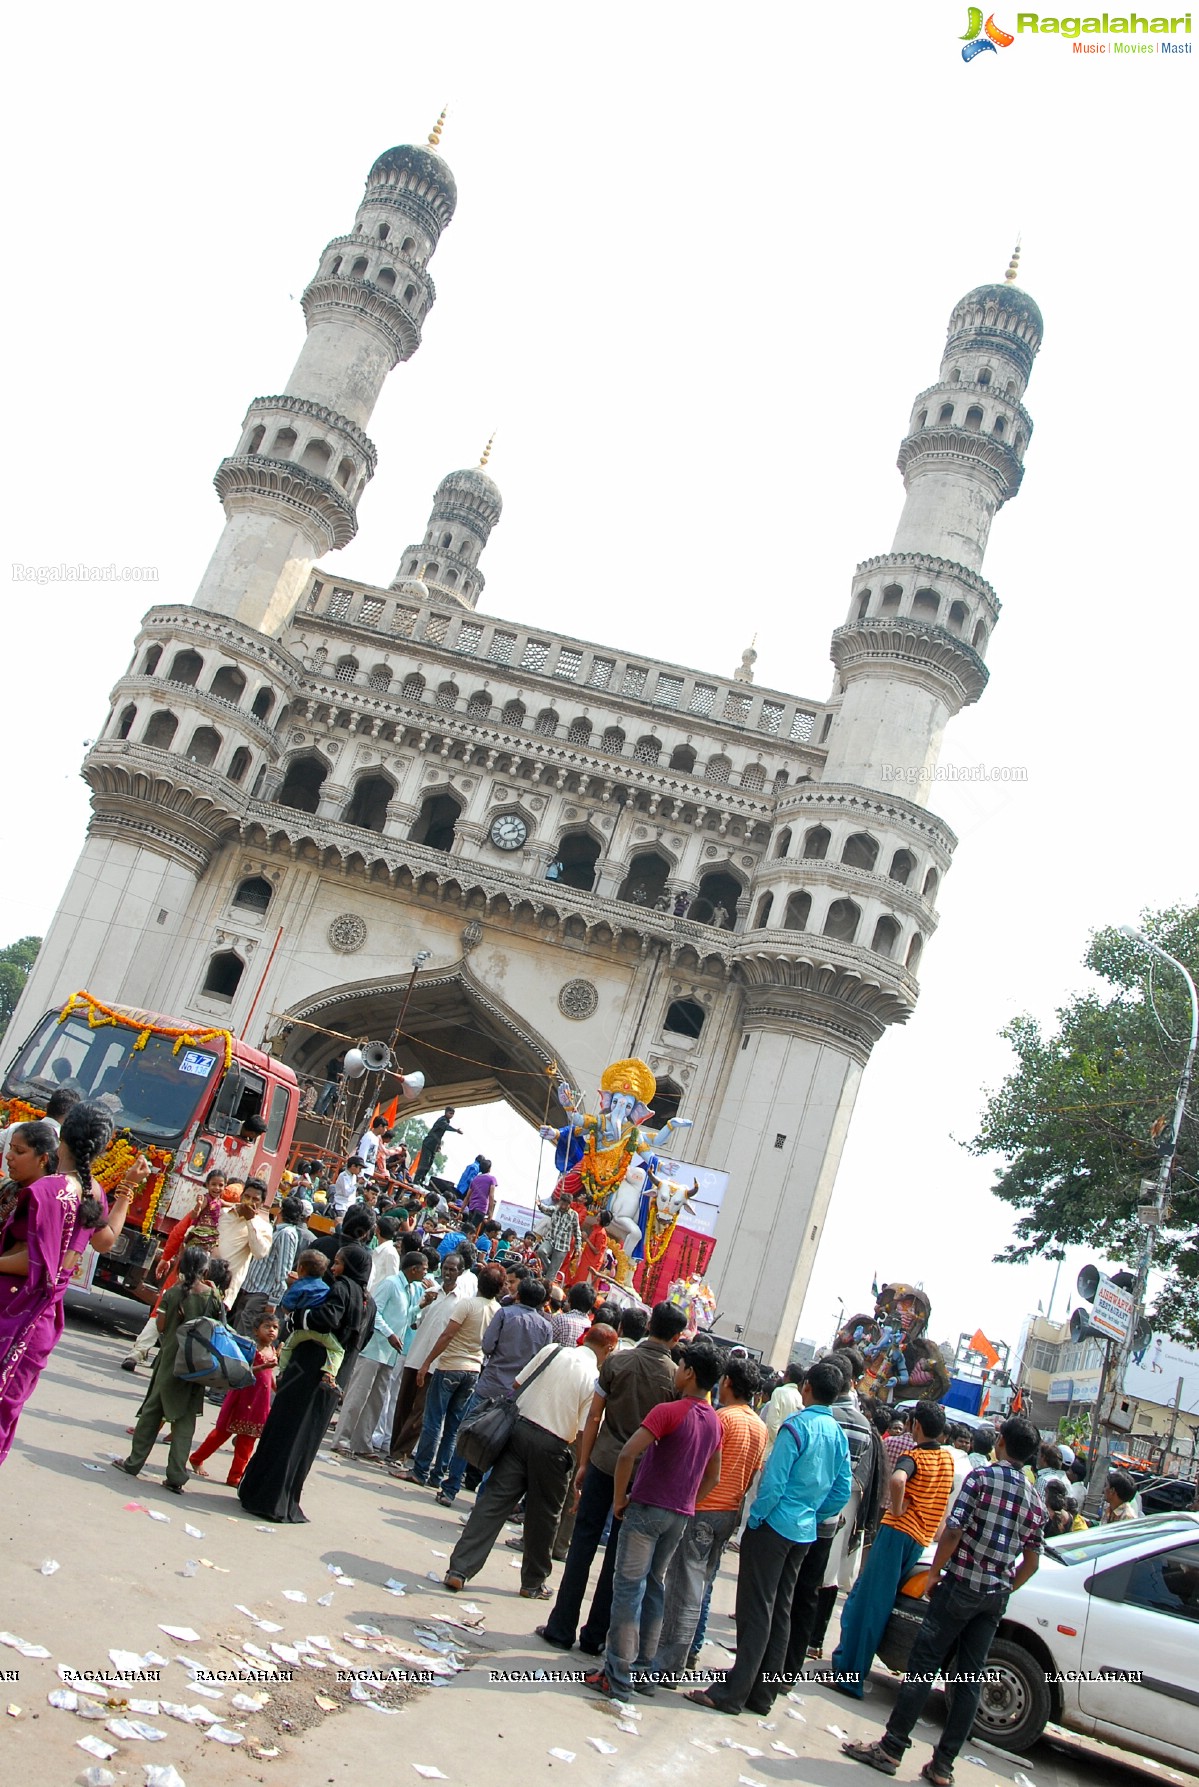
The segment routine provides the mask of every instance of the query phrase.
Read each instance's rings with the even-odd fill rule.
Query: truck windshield
[[[43,1107],[56,1089],[67,1088],[108,1110],[119,1128],[128,1128],[140,1139],[163,1143],[177,1142],[191,1122],[218,1069],[218,1055],[209,1048],[182,1048],[175,1054],[172,1038],[150,1034],[144,1049],[134,1050],[139,1031],[120,1025],[105,1025],[92,1029],[83,1015],[74,1014],[63,1023],[49,1013],[12,1065],[4,1081],[4,1092]]]

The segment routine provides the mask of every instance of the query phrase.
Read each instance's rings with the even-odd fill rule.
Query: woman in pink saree
[[[92,1186],[91,1165],[110,1145],[114,1123],[99,1107],[79,1104],[64,1118],[54,1163],[54,1131],[44,1123],[19,1124],[10,1143],[9,1168],[12,1180],[0,1230],[0,1464],[8,1456],[21,1412],[64,1329],[64,1292],[84,1249],[91,1243],[106,1253],[121,1231],[140,1174],[132,1171],[115,1194],[112,1216],[103,1193]]]

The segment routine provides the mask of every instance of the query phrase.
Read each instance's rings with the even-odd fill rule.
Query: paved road
[[[91,1760],[75,1743],[90,1734],[117,1747],[108,1767],[139,1787],[142,1763],[173,1764],[188,1787],[276,1780],[307,1787],[421,1779],[413,1764],[439,1769],[455,1787],[475,1787],[490,1776],[524,1785],[555,1773],[560,1783],[648,1787],[686,1772],[695,1786],[862,1787],[874,1777],[839,1755],[837,1730],[857,1737],[876,1731],[894,1694],[890,1678],[879,1678],[861,1710],[812,1683],[796,1703],[779,1702],[769,1730],[751,1717],[726,1720],[665,1693],[638,1705],[629,1730],[582,1686],[539,1678],[516,1684],[491,1674],[581,1667],[583,1658],[549,1652],[533,1633],[545,1609],[518,1598],[513,1554],[499,1548],[466,1595],[451,1598],[436,1584],[459,1527],[456,1514],[438,1508],[426,1491],[394,1483],[372,1468],[319,1460],[305,1496],[308,1527],[258,1529],[220,1482],[192,1484],[183,1500],[164,1493],[156,1470],[135,1485],[110,1469],[108,1456],[122,1450],[146,1381],[117,1368],[142,1312],[108,1299],[103,1307],[72,1308],[66,1333],[29,1405],[3,1479],[7,1512],[2,1621],[9,1631],[51,1652],[42,1660],[0,1648],[0,1668],[20,1671],[0,1702],[20,1711],[0,1721],[4,1778],[37,1787],[70,1783]],[[397,1714],[356,1703],[334,1668],[317,1669],[323,1645],[296,1659],[292,1682],[224,1683],[220,1700],[201,1699],[176,1656],[229,1671],[247,1640],[262,1649],[320,1638],[358,1667],[396,1666],[396,1656],[352,1647],[390,1644],[435,1665],[444,1657],[413,1637],[427,1621],[466,1616],[464,1605],[483,1615],[483,1632],[444,1631],[464,1644],[467,1666],[442,1686],[412,1689]],[[60,1665],[106,1673],[109,1648],[168,1657],[160,1683],[125,1688],[134,1698],[205,1707],[243,1736],[232,1749],[168,1715],[130,1713],[168,1734],[161,1743],[110,1735],[105,1726],[48,1705]],[[1101,1746],[1047,1741],[1018,1761],[971,1745],[957,1772],[961,1787],[1021,1786],[1021,1775],[1038,1787],[1142,1787],[1146,1778],[1182,1783],[1177,1770],[1149,1768]],[[731,1641],[732,1576],[725,1573],[718,1587],[713,1639]],[[240,1711],[231,1704],[236,1691],[270,1695],[262,1710]],[[920,1742],[900,1775],[913,1783],[928,1750]],[[159,1623],[191,1627],[197,1642],[169,1639]],[[268,1633],[235,1609],[238,1602],[282,1630]],[[713,1641],[701,1661],[718,1669],[726,1653]],[[398,1690],[358,1687],[385,1706]],[[387,1593],[388,1579],[406,1584],[404,1597]],[[48,1558],[61,1565],[49,1578],[38,1571]],[[724,1747],[731,1740],[761,1754]]]

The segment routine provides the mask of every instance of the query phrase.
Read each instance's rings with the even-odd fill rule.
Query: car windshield
[[[1046,1555],[1070,1565],[1087,1562],[1148,1538],[1166,1537],[1177,1533],[1196,1534],[1196,1526],[1194,1520],[1158,1515],[1139,1520],[1120,1522],[1074,1534],[1065,1534],[1046,1542],[1044,1549]]]
[[[6,1093],[43,1108],[54,1091],[65,1087],[106,1109],[120,1128],[129,1128],[140,1139],[164,1143],[178,1141],[188,1127],[218,1067],[218,1055],[211,1049],[183,1047],[176,1054],[172,1038],[150,1034],[143,1049],[136,1049],[139,1031],[124,1025],[103,1024],[91,1029],[85,1016],[76,1013],[60,1024],[56,1015],[49,1013],[13,1064],[3,1084]]]

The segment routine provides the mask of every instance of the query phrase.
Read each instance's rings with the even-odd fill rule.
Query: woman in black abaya
[[[299,1501],[307,1477],[339,1402],[338,1392],[325,1375],[329,1356],[321,1345],[298,1345],[280,1381],[260,1440],[237,1490],[243,1509],[260,1519],[281,1523],[306,1523]],[[359,1351],[373,1328],[374,1304],[367,1294],[371,1265],[370,1251],[357,1244],[343,1247],[334,1262],[328,1298],[307,1310],[304,1325],[309,1332],[333,1334],[346,1351],[337,1382],[347,1382]]]

